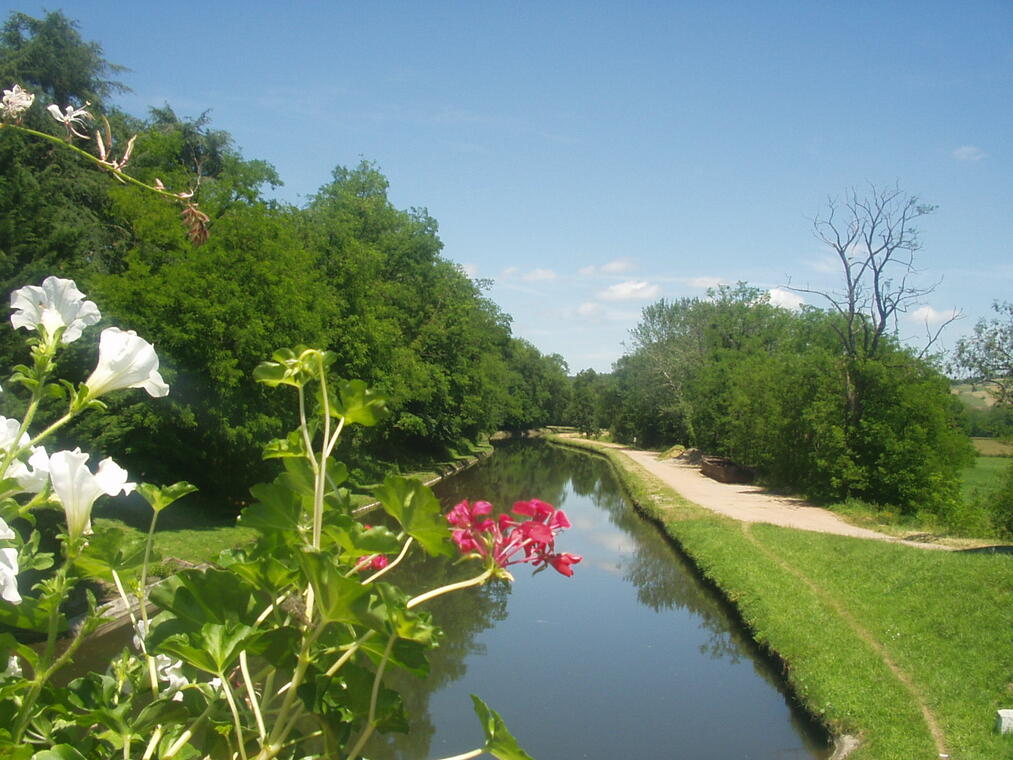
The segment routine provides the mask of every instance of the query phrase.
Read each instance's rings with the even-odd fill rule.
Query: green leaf
[[[298,457],[305,457],[306,453],[305,442],[304,438],[300,431],[296,430],[291,432],[284,438],[274,439],[264,446],[263,459]]]
[[[497,712],[488,707],[482,700],[475,695],[471,695],[475,712],[482,724],[486,739],[483,749],[491,754],[499,760],[533,760],[518,744],[506,727],[505,723]]]
[[[158,513],[180,498],[198,490],[196,486],[183,480],[171,485],[161,487],[147,483],[141,483],[137,488],[137,492],[147,501],[154,511]]]
[[[450,533],[439,502],[430,489],[417,480],[388,475],[382,486],[376,489],[374,493],[386,512],[399,521],[405,531],[410,535],[431,555],[436,556],[440,555],[453,556],[452,548],[448,540]]]
[[[131,722],[131,727],[136,734],[157,726],[172,723],[183,723],[189,718],[189,712],[182,702],[167,698],[160,698],[146,705],[137,716]]]
[[[299,561],[314,591],[314,603],[323,618],[331,622],[362,623],[368,614],[368,601],[369,589],[361,584],[357,578],[345,578],[342,573],[335,565],[331,557],[321,552],[305,551],[299,555]]]
[[[48,605],[40,604],[38,600],[25,596],[19,604],[13,604],[4,600],[0,600],[0,623],[11,627],[34,631],[45,632],[48,626],[49,610]],[[58,618],[58,628],[61,632],[67,630],[68,626],[66,617],[61,613]]]
[[[377,392],[370,389],[363,380],[352,380],[341,383],[338,387],[338,398],[332,401],[332,412],[335,416],[344,417],[346,424],[359,424],[371,427],[388,415],[385,398]]]
[[[32,760],[87,760],[87,758],[71,745],[65,744],[59,744],[49,749],[38,752],[32,756]]]
[[[257,530],[266,535],[282,532],[298,533],[303,511],[302,501],[298,494],[276,481],[272,483],[261,483],[250,488],[250,492],[257,501],[243,510],[238,518],[239,525]]]
[[[204,571],[196,570],[184,570],[153,588],[150,593],[150,600],[162,609],[167,610],[191,625],[199,627],[208,624],[222,624],[232,621],[253,622],[265,604],[261,603],[254,587],[237,574],[225,570],[209,569]]]
[[[87,545],[74,561],[76,566],[87,576],[112,582],[114,570],[123,577],[130,578],[134,576],[134,572],[143,565],[146,541],[144,537],[129,533],[117,527],[112,526],[90,537]],[[160,558],[153,553],[152,561],[157,562]]]
[[[364,556],[376,554],[395,554],[401,550],[401,544],[396,535],[385,526],[373,526],[368,529],[351,516],[344,514],[338,514],[330,517],[323,530],[323,538],[328,544],[340,547],[352,560]]]

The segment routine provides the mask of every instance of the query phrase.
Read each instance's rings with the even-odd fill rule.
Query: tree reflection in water
[[[694,637],[696,649],[707,659],[734,664],[747,659],[755,672],[781,692],[783,685],[768,661],[759,655],[755,644],[736,622],[727,605],[699,580],[692,566],[655,525],[639,516],[627,501],[605,460],[541,441],[512,441],[498,445],[496,455],[435,488],[446,510],[462,499],[491,501],[498,511],[509,510],[515,501],[538,498],[564,508],[568,497],[576,504],[590,501],[605,517],[589,517],[586,509],[567,508],[575,527],[562,549],[583,552],[586,558],[572,581],[579,582],[582,569],[590,574],[595,540],[607,543],[608,572],[632,587],[639,604],[659,615],[658,624],[663,626],[673,610],[686,610],[702,635]],[[378,760],[418,760],[434,756],[430,749],[437,731],[460,716],[430,714],[430,699],[437,691],[466,676],[468,657],[485,654],[480,634],[506,619],[512,586],[494,584],[435,599],[430,607],[435,622],[446,631],[440,646],[430,654],[432,676],[423,680],[399,673],[391,685],[403,693],[411,725],[411,734],[378,737],[369,749],[369,756]],[[429,587],[471,576],[475,568],[418,558],[414,565],[398,568],[402,578],[419,577]],[[820,740],[796,713],[787,717],[806,746],[786,750],[796,757],[825,756],[819,746]],[[572,632],[574,651],[586,650],[589,656],[597,644],[581,630]],[[552,578],[535,579],[540,595],[566,594],[548,583]],[[582,539],[589,544],[587,549],[570,545],[582,535],[577,519],[595,523]],[[719,749],[700,745],[696,751],[701,758]],[[518,590],[517,607],[523,609],[527,586]],[[538,667],[535,662],[516,663],[517,672]],[[467,698],[463,694],[457,712],[469,712]],[[515,729],[523,744],[531,729]],[[575,700],[568,708],[595,710]],[[533,755],[540,737],[531,736]],[[498,709],[514,708],[512,704],[492,705]],[[515,667],[514,663],[504,663],[501,672]],[[485,682],[474,690],[493,688]],[[671,699],[696,699],[692,694]],[[596,751],[607,752],[603,741]],[[616,530],[601,531],[606,523]],[[674,649],[668,657],[680,657]]]

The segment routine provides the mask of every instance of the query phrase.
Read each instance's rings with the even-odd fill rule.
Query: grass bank
[[[1000,736],[994,732],[995,710],[1013,706],[1013,555],[918,550],[907,546],[731,521],[690,503],[619,453],[593,443],[569,439],[559,443],[593,450],[609,459],[633,501],[669,533],[709,579],[734,603],[756,640],[782,660],[786,678],[803,704],[836,735],[854,735],[861,741],[851,760],[906,760],[947,755],[955,760],[994,760],[1013,757],[1013,736]]]
[[[200,564],[214,561],[222,551],[252,540],[256,531],[237,525],[235,517],[222,516],[221,512],[201,500],[199,493],[175,503],[159,516],[158,529],[155,534],[154,547],[166,562],[154,569],[155,576],[170,573],[174,566],[172,559],[191,564]],[[96,530],[121,530],[128,534],[146,535],[151,517],[151,510],[139,496],[98,505],[92,518]],[[457,472],[491,453],[493,447],[487,442],[480,442],[449,451],[449,459],[413,462],[411,471],[403,474],[430,483]],[[367,485],[351,494],[353,507],[363,506],[374,500]]]

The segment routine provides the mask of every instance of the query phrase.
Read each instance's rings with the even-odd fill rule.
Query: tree
[[[96,106],[113,94],[128,91],[125,85],[107,77],[126,71],[125,67],[109,63],[104,59],[102,48],[98,43],[83,41],[78,32],[76,23],[68,19],[58,10],[38,19],[16,11],[11,14],[0,32],[0,82],[16,82],[30,89],[39,99],[65,106],[76,100],[80,104],[89,101]]]
[[[992,308],[999,316],[990,320],[981,319],[976,325],[972,336],[960,340],[957,345],[954,364],[957,369],[963,369],[975,380],[992,387],[996,404],[1008,407],[1013,405],[1013,303],[995,301]]]
[[[830,197],[825,211],[813,220],[814,233],[819,240],[831,249],[840,264],[844,282],[842,288],[834,290],[788,286],[797,292],[817,295],[829,302],[832,311],[842,318],[835,328],[845,356],[850,359],[875,358],[881,349],[884,336],[897,333],[897,318],[935,290],[937,283],[924,287],[917,286],[912,279],[919,273],[914,259],[921,246],[915,220],[935,211],[937,207],[921,203],[917,196],[908,196],[897,186],[882,189],[871,184],[867,195],[861,197],[854,188],[847,190],[843,201]],[[930,337],[930,346],[947,325],[960,316],[955,314]]]

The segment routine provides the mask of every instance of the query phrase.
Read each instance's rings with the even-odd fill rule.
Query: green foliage
[[[934,514],[953,529],[968,528],[959,491],[959,471],[973,454],[945,379],[935,367],[906,350],[888,335],[878,338],[876,357],[844,355],[840,345],[841,317],[814,309],[794,313],[771,306],[763,292],[741,284],[712,291],[707,300],[662,301],[645,309],[641,323],[634,332],[635,350],[617,363],[609,387],[601,383],[597,395],[615,439],[652,447],[677,442],[729,457],[753,469],[770,485],[792,488],[819,500],[834,501],[855,498],[899,508],[902,512]]]
[[[241,157],[227,131],[214,128],[206,112],[195,118],[182,117],[167,103],[141,121],[104,106],[102,100],[123,87],[108,77],[121,69],[104,60],[100,46],[82,40],[71,22],[57,12],[39,20],[13,13],[0,37],[0,73],[37,93],[37,102],[25,116],[26,124],[56,135],[59,126],[44,112],[44,101],[91,103],[90,111],[107,115],[118,147],[137,134],[129,172],[140,181],[192,192],[209,219],[210,241],[195,249],[178,219],[178,207],[133,186],[119,186],[70,151],[9,129],[0,130],[0,284],[12,289],[51,274],[70,276],[102,302],[106,318],[146,336],[156,347],[173,394],[155,407],[124,396],[108,399],[110,414],[99,423],[85,421],[74,435],[91,449],[114,455],[152,480],[189,480],[223,504],[238,502],[263,466],[260,443],[292,427],[292,409],[253,380],[250,371],[280,345],[319,345],[339,355],[338,375],[360,378],[387,398],[388,417],[371,430],[355,429],[341,445],[358,484],[375,481],[384,462],[442,458],[467,441],[500,428],[522,429],[561,421],[569,393],[565,363],[510,335],[510,319],[482,294],[487,283],[472,280],[442,256],[437,224],[424,209],[397,210],[387,198],[388,180],[368,161],[353,168],[339,167],[303,210],[263,201],[261,189],[281,183],[270,164]],[[66,370],[86,372],[95,348],[82,342],[64,357]],[[22,361],[6,334],[0,343],[0,358],[10,366]],[[39,419],[54,418],[46,405]]]

